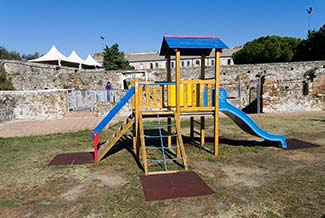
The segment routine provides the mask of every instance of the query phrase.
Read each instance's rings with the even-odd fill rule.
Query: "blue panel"
[[[183,49],[181,48],[202,49],[212,49],[216,48],[219,49],[228,48],[220,39],[216,38],[165,38],[169,48],[176,48]]]
[[[204,102],[203,100],[204,107],[207,107],[208,105],[208,89],[206,88],[205,87],[204,91],[203,95],[204,94],[203,98],[204,96]],[[211,89],[211,106],[215,106],[215,89]],[[219,102],[220,100],[220,91],[222,90],[219,90]]]
[[[114,117],[127,102],[131,99],[135,92],[135,88],[133,86],[123,97],[112,109],[104,118],[96,127],[94,130],[95,133],[99,134],[105,127]],[[93,135],[92,133],[90,137],[93,139]]]
[[[180,49],[181,53],[181,55],[202,55],[202,53],[208,56],[212,49],[220,49],[228,48],[220,39],[214,36],[205,36],[207,37],[201,36],[203,37],[197,36],[166,36],[163,38],[162,47],[161,45],[160,55],[164,55],[168,54],[171,55],[175,55],[175,53],[174,49]]]

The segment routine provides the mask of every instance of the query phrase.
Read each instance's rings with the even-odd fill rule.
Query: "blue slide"
[[[219,111],[224,113],[229,117],[242,129],[246,132],[253,135],[260,137],[266,140],[276,142],[280,142],[283,149],[287,149],[287,144],[285,136],[281,135],[279,135],[271,134],[262,129],[245,113],[227,102],[227,93],[225,89],[221,88],[220,87],[219,94]]]
[[[98,134],[102,131],[105,127],[114,117],[129,100],[131,99],[135,92],[135,88],[133,87],[132,86],[129,90],[122,98],[112,109],[104,118],[96,127],[94,130],[95,133]],[[94,137],[93,132],[90,137],[92,138],[90,139],[94,139]]]

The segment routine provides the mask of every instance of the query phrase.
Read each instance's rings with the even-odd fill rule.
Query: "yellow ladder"
[[[133,124],[134,123],[134,119],[133,115],[130,115],[124,122],[114,133],[104,144],[100,145],[99,146],[98,153],[98,157],[97,161],[99,161],[105,157],[105,156],[110,150],[119,140]]]

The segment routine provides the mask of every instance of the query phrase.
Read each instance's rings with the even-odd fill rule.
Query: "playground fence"
[[[95,103],[114,103],[120,100],[121,96],[125,94],[125,90],[108,90],[110,91],[104,90],[68,90],[67,93],[67,97],[68,107],[69,111],[75,111],[86,110],[93,111],[93,107]]]

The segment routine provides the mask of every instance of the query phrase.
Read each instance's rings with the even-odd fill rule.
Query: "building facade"
[[[164,56],[160,56],[158,52],[144,52],[140,53],[129,53],[125,54],[125,58],[127,59],[131,66],[133,66],[135,70],[161,69],[166,68],[166,60]],[[197,67],[201,66],[201,58],[196,56],[182,56],[181,68],[188,68]],[[221,65],[233,65],[234,63],[232,56],[236,51],[240,50],[240,47],[236,47],[238,48],[224,49],[220,59]],[[211,52],[209,56],[205,60],[205,66],[215,66],[215,56],[214,58],[215,53]],[[96,61],[102,64],[102,57],[101,53],[96,53],[94,56]],[[172,57],[171,62],[171,68],[175,68],[175,57]]]

